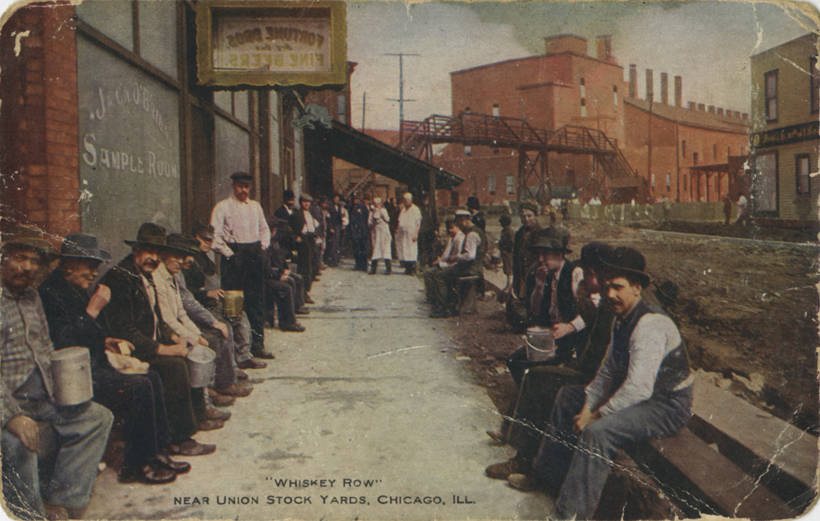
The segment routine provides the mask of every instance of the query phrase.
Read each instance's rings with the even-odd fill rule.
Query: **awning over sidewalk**
[[[412,187],[429,190],[430,170],[436,170],[436,189],[452,189],[464,180],[456,175],[406,153],[333,119],[330,130],[318,124],[314,130],[306,129],[306,133],[315,133],[319,141],[328,146],[331,155],[361,167],[368,169]]]

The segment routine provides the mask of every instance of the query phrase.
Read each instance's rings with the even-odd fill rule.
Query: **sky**
[[[630,64],[637,64],[639,97],[644,95],[645,69],[654,69],[655,93],[659,92],[660,72],[668,72],[670,79],[670,97],[673,75],[683,75],[683,102],[693,101],[748,113],[750,104],[749,57],[812,31],[815,26],[796,9],[767,3],[715,2],[481,2],[436,2],[412,4],[397,2],[371,1],[348,4],[348,60],[358,63],[352,82],[352,121],[355,128],[361,128],[363,94],[366,95],[365,125],[369,128],[398,129],[399,104],[387,100],[398,98],[399,71],[398,58],[385,53],[418,53],[404,58],[404,98],[416,100],[404,104],[404,119],[421,120],[431,114],[451,114],[449,72],[513,58],[543,54],[543,37],[550,35],[572,33],[588,39],[588,54],[595,56],[595,37],[604,34],[612,35],[614,56],[627,75]]]

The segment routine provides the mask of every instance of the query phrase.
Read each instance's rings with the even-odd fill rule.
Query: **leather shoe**
[[[234,397],[243,397],[247,396],[251,393],[253,389],[252,385],[245,382],[240,383],[239,382],[223,387],[215,389],[217,393]]]
[[[240,369],[238,369],[236,373],[237,379],[240,380],[247,380],[249,379],[249,375],[244,371]]]
[[[205,455],[215,452],[216,448],[215,444],[202,444],[191,438],[190,438],[177,445],[169,445],[169,453],[176,455],[192,456]]]
[[[262,369],[267,367],[267,363],[260,360],[257,360],[253,358],[249,359],[238,363],[238,367],[241,369]]]
[[[210,420],[214,420],[227,421],[231,416],[231,412],[226,411],[222,411],[214,407],[206,407],[206,418]]]
[[[171,470],[177,474],[181,474],[189,472],[192,466],[187,462],[183,461],[177,461],[170,458],[167,454],[163,453],[159,453],[156,457],[157,462],[159,465]]]
[[[523,460],[519,458],[513,458],[509,460],[501,463],[492,464],[485,469],[485,475],[491,478],[506,480],[512,474],[525,474],[529,469],[529,465]]]
[[[147,484],[163,484],[173,482],[176,478],[176,474],[173,470],[158,464],[146,464],[139,468],[122,467],[118,475],[118,482],[125,483],[139,482]]]
[[[45,516],[49,521],[57,521],[68,520],[69,516],[67,508],[63,506],[59,505],[54,505],[44,504]]]
[[[261,351],[256,351],[252,352],[253,357],[257,358],[266,359],[275,359],[275,355],[272,353],[268,351],[263,350]]]
[[[295,310],[295,314],[300,315],[306,315],[310,314],[309,310],[302,308],[300,308]]]
[[[212,389],[209,389],[209,396],[212,404],[217,407],[225,407],[230,406],[234,404],[236,399],[235,397],[221,394]]]
[[[203,431],[217,430],[223,428],[225,422],[220,420],[203,419],[199,423],[198,430]]]
[[[518,490],[526,492],[534,491],[539,488],[539,484],[536,479],[535,479],[528,474],[518,473],[512,473],[507,478],[508,485]]]
[[[293,322],[295,323],[280,326],[281,331],[288,332],[304,332],[305,330],[304,326],[303,326],[297,322]]]
[[[304,301],[305,299],[305,303],[309,304],[313,304],[316,302],[308,295],[306,295]]]
[[[496,431],[486,430],[486,434],[491,438],[494,445],[502,445],[506,444],[506,439],[504,433],[500,431]]]

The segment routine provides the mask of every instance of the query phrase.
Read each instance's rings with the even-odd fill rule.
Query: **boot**
[[[377,264],[377,260],[372,260],[374,261],[371,261],[370,269],[367,273],[371,275],[376,273]]]
[[[390,275],[392,272],[392,261],[389,259],[385,259],[385,275]]]

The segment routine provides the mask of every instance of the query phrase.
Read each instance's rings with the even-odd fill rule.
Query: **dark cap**
[[[469,196],[466,202],[466,205],[468,209],[480,210],[480,204],[478,198],[475,196]]]
[[[75,258],[96,260],[102,262],[106,262],[111,260],[111,255],[106,251],[100,249],[97,238],[89,234],[77,233],[75,234],[69,234],[63,241],[60,253],[60,258]]]
[[[644,256],[637,250],[631,247],[619,246],[613,250],[609,255],[601,259],[601,265],[605,272],[605,278],[612,278],[620,276],[630,276],[637,277],[643,287],[648,286],[650,279],[649,275],[645,272],[646,264]]]
[[[523,212],[523,210],[529,210],[531,211],[537,215],[538,213],[538,208],[536,204],[532,202],[528,201],[525,201],[520,204],[520,209],[519,211]]]
[[[123,241],[128,245],[134,247],[145,246],[161,248],[165,248],[167,245],[167,233],[165,228],[155,223],[148,222],[142,224],[139,229],[135,241],[127,240]]]
[[[293,191],[289,189],[285,189],[283,192],[283,200],[286,201],[295,199],[295,195]]]
[[[534,250],[540,249],[559,252],[565,254],[572,253],[568,246],[570,238],[570,233],[565,227],[549,227],[538,231],[535,235],[533,241],[529,246],[529,249]]]
[[[167,236],[167,245],[164,250],[174,253],[184,255],[192,255],[199,252],[198,245],[199,243],[192,237],[188,235],[177,233],[172,233]]]
[[[192,231],[193,235],[201,237],[207,240],[213,240],[215,232],[213,226],[209,224],[205,224],[198,221],[193,224]]]
[[[311,202],[314,200],[313,199],[310,195],[306,193],[302,193],[300,196],[300,202],[303,201],[307,201]]]
[[[611,254],[612,250],[611,246],[605,243],[597,241],[593,241],[585,245],[581,249],[581,255],[578,264],[583,268],[590,268],[594,269],[599,267],[601,263],[601,259]]]
[[[233,183],[248,184],[252,183],[253,177],[249,173],[240,171],[238,172],[232,173],[230,177]]]
[[[0,244],[4,248],[12,245],[34,249],[42,254],[51,255],[55,253],[55,249],[45,238],[45,232],[38,227],[31,225],[15,225],[2,232],[2,237]]]

